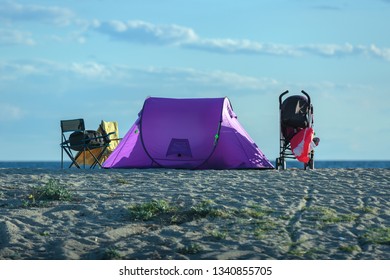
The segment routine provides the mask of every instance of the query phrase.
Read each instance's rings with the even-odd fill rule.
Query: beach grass
[[[143,203],[133,204],[129,206],[128,207],[128,212],[131,218],[135,220],[140,220],[145,221],[150,220],[159,215],[166,213],[173,213],[177,212],[175,207],[170,205],[170,203],[165,200],[151,200],[153,201]]]
[[[197,254],[203,251],[204,249],[202,245],[196,243],[192,243],[190,244],[182,247],[178,249],[178,253],[185,255],[190,255]]]
[[[343,244],[339,246],[339,249],[344,252],[349,253],[358,253],[362,251],[362,249],[357,245],[345,245]]]
[[[378,208],[376,207],[364,206],[360,206],[362,207],[357,207],[356,210],[358,211],[362,211],[360,212],[376,215],[378,212]]]
[[[249,206],[244,208],[242,211],[242,214],[246,215],[252,218],[259,218],[270,215],[273,211],[271,208],[267,207],[251,202]]]
[[[223,240],[227,239],[229,235],[228,230],[226,230],[226,229],[222,231],[217,229],[215,229],[211,231],[207,231],[208,233],[213,239],[218,240]]]
[[[351,222],[357,219],[358,215],[354,213],[343,214],[339,213],[334,209],[324,206],[313,206],[304,209],[305,213],[304,213],[306,216],[308,220],[315,221],[319,222],[321,224],[319,226],[329,225],[330,224],[340,223],[347,222],[345,223]]]
[[[102,258],[104,260],[121,260],[122,258],[121,254],[120,253],[116,247],[109,247],[104,250]]]
[[[189,208],[177,206],[170,202],[162,199],[163,200],[154,200],[141,203],[132,204],[127,207],[128,213],[131,219],[135,220],[148,221],[157,218],[161,221],[164,220],[172,224],[179,224],[190,221],[209,217],[214,218],[218,217],[223,218],[227,218],[230,216],[229,211],[220,208],[211,200],[203,200],[195,204]]]
[[[214,217],[214,218],[218,217],[222,218],[226,218],[230,217],[230,213],[228,210],[220,208],[216,203],[211,200],[202,200],[202,201],[198,203],[191,207],[190,211],[186,214],[195,218]]]
[[[28,196],[28,200],[23,202],[25,207],[31,207],[33,206],[44,207],[48,206],[50,201],[70,201],[73,199],[73,195],[71,191],[70,191],[63,185],[57,180],[50,179],[43,184],[33,187],[30,194]]]
[[[373,228],[369,228],[361,237],[361,241],[366,244],[369,243],[369,244],[390,245],[390,227],[375,227]]]

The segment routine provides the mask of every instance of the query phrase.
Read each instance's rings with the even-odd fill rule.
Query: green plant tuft
[[[122,258],[116,247],[110,247],[106,249],[103,254],[103,259],[106,260],[118,260],[122,259]]]
[[[390,245],[390,227],[385,227],[383,228],[373,228],[369,229],[366,233],[363,234],[361,238],[364,243],[368,243],[386,245]]]
[[[203,251],[204,250],[202,246],[201,245],[192,243],[192,244],[189,245],[181,248],[179,248],[178,252],[184,255],[190,255],[199,253]]]
[[[359,252],[361,251],[360,247],[356,245],[340,245],[339,250],[345,252],[350,253]]]
[[[250,217],[251,218],[261,218],[270,215],[273,211],[273,210],[267,207],[255,205],[251,205],[248,207],[243,209],[242,212],[245,215]]]
[[[226,230],[222,232],[216,229],[214,230],[209,232],[209,233],[214,239],[219,240],[225,240],[228,236],[228,232]]]
[[[310,207],[305,209],[306,214],[308,219],[310,220],[317,221],[321,222],[325,224],[331,224],[345,222],[350,222],[354,221],[357,217],[357,215],[353,214],[340,214],[338,213],[333,209],[325,207],[318,206],[316,207]]]
[[[50,179],[48,182],[41,186],[33,188],[32,193],[28,196],[28,200],[22,204],[27,207],[30,206],[36,206],[45,207],[48,201],[72,201],[73,197],[72,193],[58,182],[57,180]]]
[[[167,201],[163,200],[153,200],[153,201],[140,204],[134,204],[129,206],[128,209],[130,215],[133,219],[145,221],[150,220],[160,214],[172,212],[176,209],[170,205]]]

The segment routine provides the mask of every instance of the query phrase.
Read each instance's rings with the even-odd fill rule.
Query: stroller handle
[[[283,96],[289,93],[289,91],[288,90],[284,91],[284,92],[280,94],[279,99],[279,103],[281,107],[282,101]],[[302,93],[307,97],[309,105],[309,107],[311,103],[311,99],[308,93],[303,90],[301,90],[301,94]]]
[[[279,103],[281,107],[282,101],[282,97],[288,93],[290,92],[287,90],[283,92],[279,97]]]
[[[300,91],[308,98],[309,107],[311,103],[311,99],[308,93],[307,93],[303,90]]]

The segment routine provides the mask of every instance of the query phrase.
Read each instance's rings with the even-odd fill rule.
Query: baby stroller
[[[314,132],[312,127],[314,122],[313,117],[313,108],[309,94],[302,90],[302,95],[293,95],[284,99],[284,96],[289,93],[288,89],[279,96],[280,124],[280,151],[279,156],[276,160],[276,169],[286,169],[286,159],[296,159],[304,163],[304,169],[314,169],[314,146],[318,145],[319,138],[315,138],[313,143],[313,138]]]

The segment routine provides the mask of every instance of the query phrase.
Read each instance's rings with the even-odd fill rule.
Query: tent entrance
[[[168,147],[168,149],[166,155],[168,157],[177,157],[179,158],[184,157],[188,157],[192,158],[192,154],[190,144],[188,139],[180,139],[172,138]]]

